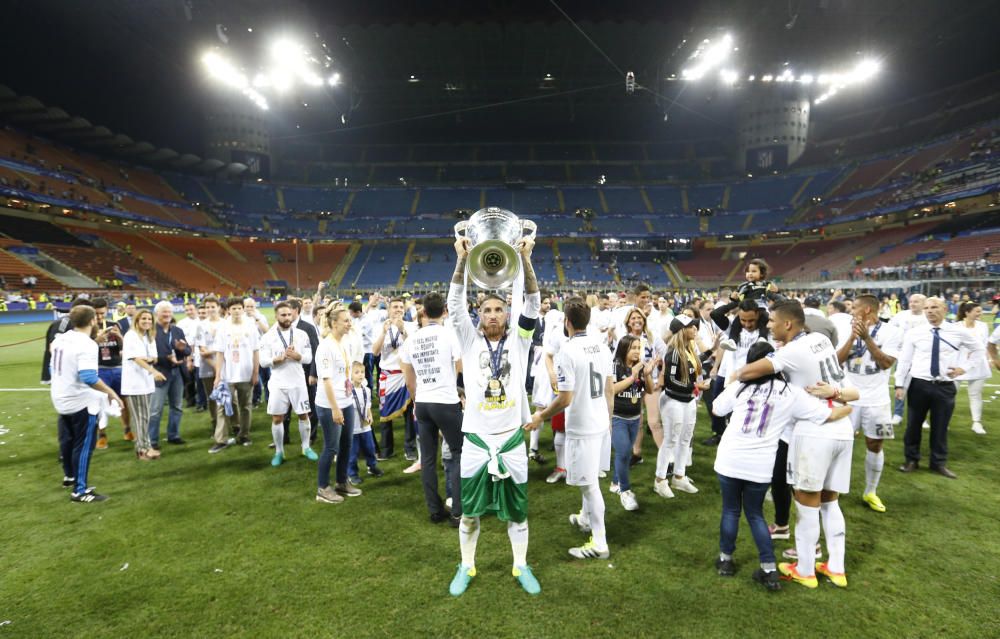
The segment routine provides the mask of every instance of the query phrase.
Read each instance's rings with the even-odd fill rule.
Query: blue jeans
[[[192,373],[195,381],[195,394],[196,406],[200,408],[207,408],[207,396],[202,382],[200,376],[200,367],[195,367]]]
[[[776,561],[769,531],[763,512],[763,504],[769,483],[759,483],[733,478],[718,474],[722,498],[722,512],[720,526],[720,552],[731,555],[735,552],[739,525],[740,511],[744,512],[759,553],[759,559],[762,564]]]
[[[159,445],[160,424],[165,404],[169,401],[169,407],[167,439],[171,441],[180,439],[180,423],[183,412],[182,403],[183,405],[184,384],[179,368],[175,367],[166,373],[166,381],[156,384],[151,403],[149,429],[150,440],[152,445]]]
[[[905,400],[901,399],[895,399],[894,402],[894,407],[893,414],[902,417],[904,413]]]
[[[318,462],[318,488],[327,488],[330,483],[331,467],[336,456],[336,469],[335,478],[337,484],[345,484],[348,479],[348,472],[349,453],[353,436],[354,406],[346,406],[341,409],[345,420],[343,424],[334,422],[332,409],[321,407],[316,408],[318,419],[324,435],[324,447]],[[337,454],[342,450],[348,454]]]
[[[366,459],[366,464],[369,469],[373,469],[377,468],[374,436],[371,430],[361,433],[356,433],[353,435],[349,458],[349,466],[348,471],[349,477],[359,477],[359,470],[358,465],[359,453],[362,453]]]
[[[618,484],[622,492],[630,490],[630,460],[633,446],[639,430],[642,415],[629,419],[616,416],[612,416],[612,443],[614,451],[614,458],[613,481]]]

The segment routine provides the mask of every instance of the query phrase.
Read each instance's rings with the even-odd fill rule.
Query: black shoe
[[[228,443],[224,444],[220,444],[216,443],[207,451],[211,454],[215,454],[220,452],[224,450],[229,447]]]
[[[363,479],[359,476],[350,476],[349,475],[348,480],[352,485],[357,486],[361,485],[363,483]]]
[[[545,457],[537,450],[532,450],[529,455],[529,459],[540,465],[545,464]]]
[[[726,577],[731,577],[735,575],[736,569],[734,562],[731,560],[725,560],[720,558],[716,562],[716,568],[718,575]]]
[[[385,454],[381,453],[376,456],[376,460],[379,461],[386,461],[390,459],[394,456],[393,453],[389,453]]]
[[[64,476],[62,483],[62,487],[67,488],[72,488],[76,482],[75,478],[68,477]]]
[[[152,443],[151,446],[152,449],[160,451],[160,445],[157,443]]]
[[[461,516],[449,516],[449,523],[450,527],[455,528],[459,528],[461,523]]]
[[[186,444],[186,441],[181,438],[176,438],[178,439],[168,439],[168,443],[172,445],[182,445]]]
[[[412,453],[405,453],[404,456],[405,460],[408,461],[412,462],[417,461],[418,457],[416,454]]]
[[[901,472],[908,473],[912,472],[918,468],[918,462],[912,461],[907,461],[897,469]]]
[[[97,493],[92,489],[88,489],[82,493],[71,493],[71,501],[82,503],[99,502],[106,501],[108,497]]]
[[[753,573],[752,577],[753,581],[763,585],[768,591],[778,591],[782,589],[779,576],[777,570],[765,571],[761,568],[759,568]]]
[[[702,444],[708,446],[718,446],[722,438],[718,435],[714,435],[702,441]]]
[[[430,514],[429,518],[432,524],[436,524],[440,523],[450,518],[450,514],[446,511],[442,511],[438,513],[434,513]]]
[[[630,459],[629,465],[632,467],[643,463],[643,457],[640,455],[635,455],[633,454]]]
[[[384,475],[384,471],[377,467],[369,467],[367,471],[368,474],[376,478],[380,478]]]
[[[930,470],[943,476],[950,479],[956,479],[957,475],[952,471],[943,465],[932,467],[931,466]]]

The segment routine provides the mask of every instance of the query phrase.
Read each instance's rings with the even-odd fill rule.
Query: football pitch
[[[404,475],[402,454],[381,464],[386,476],[363,482],[364,495],[333,506],[315,502],[316,466],[298,454],[296,431],[287,462],[276,470],[269,465],[270,420],[261,407],[253,413],[252,446],[210,455],[209,417],[188,409],[181,423],[186,446],[165,446],[160,461],[138,462],[116,419],[109,425],[110,449],[94,452],[89,482],[112,499],[100,504],[72,504],[61,484],[54,410],[39,380],[43,340],[0,349],[0,637],[670,637],[1000,637],[1000,462],[1000,373],[985,388],[984,437],[971,433],[966,389],[961,388],[951,430],[949,467],[960,476],[954,481],[926,471],[927,435],[921,471],[901,475],[903,426],[886,446],[886,465],[879,492],[889,511],[878,515],[861,502],[865,447],[855,440],[851,493],[840,500],[847,522],[847,590],[823,581],[815,591],[787,582],[782,592],[768,593],[749,579],[758,559],[745,521],[741,522],[735,579],[716,576],[720,498],[712,467],[716,450],[700,443],[709,433],[707,416],[700,408],[690,475],[702,492],[665,500],[652,493],[655,447],[646,437],[645,461],[631,474],[641,510],[626,513],[603,479],[611,557],[607,560],[574,560],[566,550],[587,540],[566,518],[580,508],[579,489],[543,481],[553,466],[550,429],[541,436],[546,465],[531,465],[529,486],[530,562],[543,588],[539,597],[526,595],[511,575],[511,553],[504,523],[483,518],[475,578],[464,596],[452,599],[447,587],[459,561],[458,531],[429,522],[418,475]],[[0,346],[43,336],[44,324],[0,327]],[[778,554],[791,543],[778,541]]]

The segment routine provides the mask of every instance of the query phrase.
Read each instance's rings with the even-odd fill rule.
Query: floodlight
[[[720,70],[720,76],[721,80],[727,84],[735,84],[738,78],[738,75],[736,71],[730,69]]]
[[[880,65],[878,61],[870,59],[865,59],[858,63],[855,67],[852,74],[853,78],[857,81],[867,81],[876,75],[880,69]]]
[[[335,86],[339,84],[341,77],[339,73],[335,72],[329,77],[328,82],[329,86]]]
[[[771,82],[774,78],[774,76],[770,74],[766,74],[762,76],[761,81],[764,82]]]
[[[801,84],[808,85],[812,84],[814,81],[814,77],[810,74],[804,74],[798,78]]]

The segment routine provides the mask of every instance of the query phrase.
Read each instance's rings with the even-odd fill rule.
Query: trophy
[[[468,259],[468,273],[471,280],[480,287],[490,289],[504,288],[511,285],[520,271],[520,256],[516,248],[519,241],[526,236],[534,239],[537,229],[535,222],[520,219],[511,211],[496,207],[488,207],[475,212],[468,220],[461,221],[454,227],[456,239],[470,239],[470,249]]]

